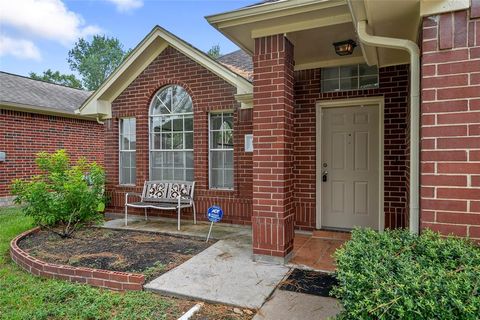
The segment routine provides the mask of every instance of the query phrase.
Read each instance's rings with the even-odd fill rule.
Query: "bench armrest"
[[[133,192],[127,192],[125,195],[125,206],[128,202],[128,197],[131,196],[136,196],[140,198],[143,196],[139,193]]]
[[[178,201],[178,206],[182,205],[181,204],[181,201],[184,200],[189,200],[191,205],[193,202],[193,197],[192,197],[189,195],[181,195],[177,197]]]

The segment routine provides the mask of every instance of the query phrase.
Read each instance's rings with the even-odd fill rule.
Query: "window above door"
[[[321,71],[321,92],[334,92],[356,90],[379,88],[379,83],[378,68],[375,66],[369,66],[365,64],[356,64],[356,65],[322,68]]]

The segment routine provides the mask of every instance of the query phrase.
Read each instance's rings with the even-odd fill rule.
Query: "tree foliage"
[[[221,56],[220,47],[218,44],[213,46],[207,52],[207,53],[210,57],[214,59],[218,59]]]
[[[51,154],[42,152],[37,155],[36,164],[42,172],[27,181],[15,180],[12,186],[12,193],[16,196],[15,203],[24,205],[22,210],[27,216],[31,216],[37,225],[47,228],[63,237],[69,237],[80,227],[86,223],[95,221],[101,218],[99,211],[104,211],[104,187],[105,177],[104,170],[95,163],[88,163],[86,159],[82,158],[72,165],[68,155],[64,150],[59,150]]]
[[[62,74],[58,71],[54,71],[50,69],[47,69],[40,75],[34,72],[30,72],[29,77],[35,80],[39,80],[66,86],[73,88],[82,89],[82,85],[80,80],[76,78],[74,74]]]
[[[89,90],[96,90],[105,80],[120,64],[129,52],[123,49],[123,46],[117,38],[111,38],[101,35],[94,35],[90,43],[81,37],[75,44],[74,48],[69,51],[67,60],[71,69],[78,72],[82,77],[82,82],[84,87]]]
[[[340,315],[341,319],[478,319],[480,312],[480,248],[464,239],[451,237],[443,238],[437,233],[425,229],[420,236],[411,234],[408,230],[388,230],[382,233],[371,230],[358,229],[352,232],[352,239],[336,252],[338,287],[334,288],[333,293],[336,297],[340,298],[345,309]]]

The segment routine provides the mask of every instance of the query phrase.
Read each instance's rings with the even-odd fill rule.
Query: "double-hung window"
[[[120,169],[119,180],[120,184],[131,185],[135,185],[136,175],[136,118],[120,118],[119,135],[120,138],[119,143],[119,159],[120,157],[119,165]]]
[[[230,112],[224,112],[220,113],[211,113],[209,121],[209,154],[210,188],[215,189],[233,189],[233,156],[234,152],[233,137],[233,114]]]
[[[150,123],[149,127],[150,147],[150,176],[151,180],[194,181],[193,140],[193,113],[192,100],[186,90],[180,86],[176,85],[170,85],[159,90],[153,98],[150,108]]]

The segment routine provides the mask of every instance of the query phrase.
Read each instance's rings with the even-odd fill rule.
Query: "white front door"
[[[365,105],[367,106],[339,107],[322,108],[321,141],[321,168],[319,168],[321,176],[321,222],[322,228],[329,228],[348,229],[358,226],[379,229],[379,114],[378,105]]]

